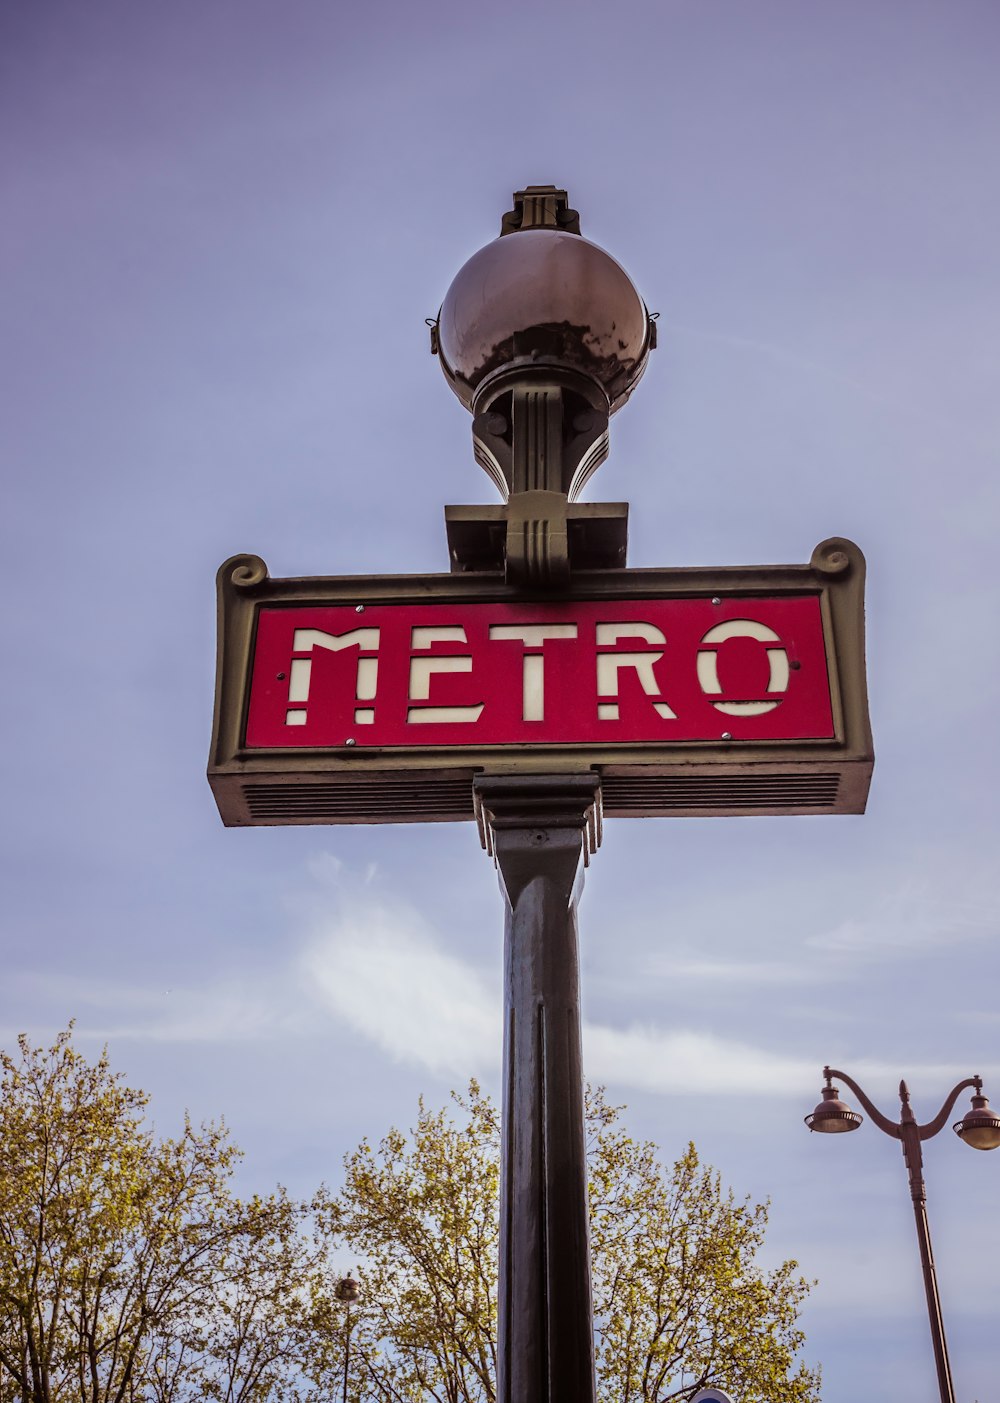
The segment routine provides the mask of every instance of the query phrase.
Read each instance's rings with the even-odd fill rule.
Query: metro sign
[[[670,599],[596,602],[381,605],[286,609],[260,609],[246,729],[246,748],[357,746],[582,744],[628,742],[833,739],[833,720],[820,603],[816,594],[786,598]]]
[[[603,570],[575,576],[572,594],[519,598],[497,574],[272,581],[257,557],[236,557],[220,570],[219,681],[210,780],[227,824],[416,820],[473,817],[472,778],[477,773],[600,770],[606,814],[862,812],[872,765],[864,685],[862,556],[851,543],[835,540],[818,547],[809,566],[718,570]]]

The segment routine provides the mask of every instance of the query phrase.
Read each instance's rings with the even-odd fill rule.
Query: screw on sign
[[[502,505],[445,507],[449,574],[273,579],[260,556],[234,555],[218,571],[218,666],[209,779],[226,825],[473,821],[496,867],[505,901],[503,1097],[497,1392],[500,1403],[595,1403],[576,919],[580,870],[600,844],[603,817],[862,813],[873,766],[864,663],[864,557],[854,544],[836,536],[817,545],[807,565],[627,570],[627,503],[578,502],[579,492],[609,454],[608,424],[637,386],[656,341],[655,321],[620,264],[584,238],[565,191],[547,185],[518,191],[497,239],[472,256],[456,276],[432,325],[431,344],[451,388],[471,414],[474,458],[501,490]],[[722,1391],[707,1388],[695,1403],[731,1403]]]

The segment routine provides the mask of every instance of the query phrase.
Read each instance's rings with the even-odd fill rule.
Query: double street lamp
[[[1000,1115],[990,1110],[987,1096],[982,1094],[982,1079],[977,1076],[965,1079],[952,1088],[937,1116],[925,1124],[918,1124],[910,1104],[910,1093],[904,1080],[899,1083],[901,1110],[900,1121],[894,1122],[878,1110],[859,1085],[847,1074],[827,1066],[824,1070],[825,1083],[821,1101],[804,1121],[810,1130],[825,1133],[841,1133],[857,1129],[864,1118],[840,1100],[839,1089],[833,1085],[834,1077],[844,1082],[853,1090],[878,1129],[900,1141],[908,1173],[938,1378],[941,1403],[955,1403],[926,1208],[926,1192],[922,1169],[921,1143],[937,1134],[944,1126],[960,1093],[967,1088],[973,1088],[971,1109],[952,1127],[963,1141],[976,1149],[988,1150],[1000,1147]]]

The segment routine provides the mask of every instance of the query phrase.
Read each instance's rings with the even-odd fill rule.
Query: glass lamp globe
[[[338,1301],[349,1304],[358,1300],[361,1294],[360,1283],[352,1277],[349,1276],[338,1281],[334,1294]]]
[[[554,228],[538,227],[503,235],[474,254],[458,272],[445,297],[438,319],[438,350],[446,379],[461,402],[473,412],[480,393],[501,375],[506,379],[521,370],[529,377],[547,369],[575,372],[597,384],[606,396],[611,414],[625,402],[644,371],[651,345],[653,323],[629,275],[606,251],[577,234]]]

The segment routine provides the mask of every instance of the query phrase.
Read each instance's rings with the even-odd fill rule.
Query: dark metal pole
[[[360,1293],[360,1283],[351,1276],[347,1276],[337,1283],[334,1294],[337,1300],[345,1305],[345,1338],[342,1395],[342,1403],[347,1403],[350,1354],[351,1328],[351,1303],[359,1299]]]
[[[343,1386],[342,1403],[347,1403],[348,1380],[350,1355],[350,1336],[351,1326],[350,1305],[348,1301],[346,1307],[345,1352],[343,1378]]]
[[[582,883],[582,867],[599,841],[600,791],[596,774],[548,777],[481,776],[474,782],[482,838],[498,869],[506,906],[498,1370],[497,1403],[595,1403],[595,1383],[579,998],[579,966],[576,910]]]
[[[955,1399],[926,1208],[926,1191],[922,1170],[922,1153],[920,1143],[920,1130],[912,1111],[909,1093],[905,1081],[901,1081],[899,1091],[902,1108],[900,1134],[904,1158],[908,1170],[910,1193],[913,1206],[941,1403],[955,1403]]]

